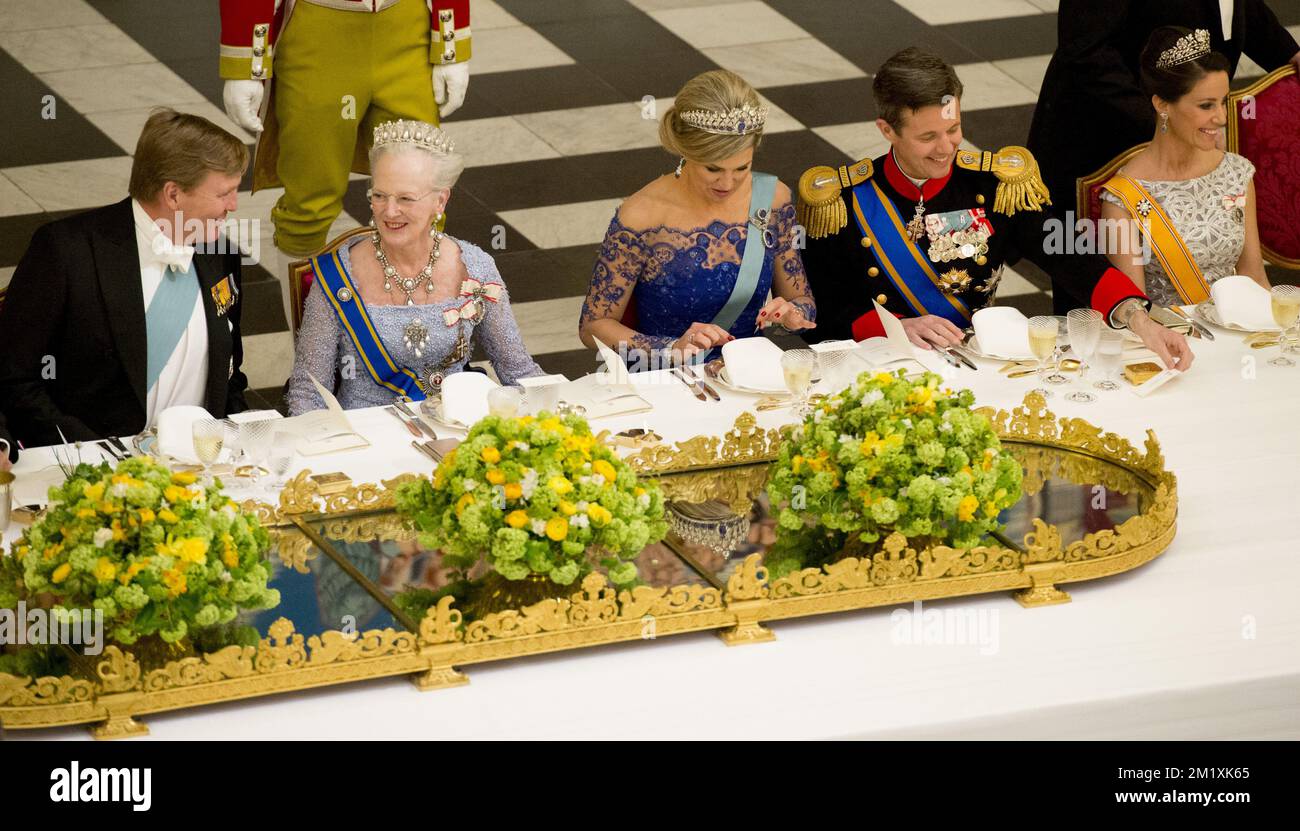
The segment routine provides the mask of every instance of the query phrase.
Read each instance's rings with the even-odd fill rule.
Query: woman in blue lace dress
[[[482,345],[502,383],[510,384],[520,377],[544,374],[526,351],[510,307],[509,296],[492,257],[478,247],[435,230],[463,164],[442,132],[426,123],[401,121],[378,125],[371,153],[373,232],[348,243],[335,254],[313,259],[314,282],[306,301],[287,398],[290,415],[325,407],[310,379],[314,378],[336,395],[344,409],[390,404],[402,395],[417,400],[436,393],[446,375],[464,370],[475,342]]]
[[[751,171],[766,113],[753,89],[735,73],[717,69],[688,80],[660,123],[660,139],[665,149],[681,158],[675,171],[651,182],[620,205],[606,233],[581,314],[580,337],[589,348],[598,340],[621,352],[631,369],[649,369],[712,357],[714,349],[735,338],[752,336],[773,325],[792,332],[814,327],[816,308],[794,240],[795,214],[789,188],[771,176]]]

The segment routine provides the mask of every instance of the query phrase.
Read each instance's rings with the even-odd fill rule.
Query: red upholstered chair
[[[1300,82],[1294,65],[1288,64],[1246,88],[1229,94],[1228,149],[1249,159],[1256,167],[1254,178],[1257,220],[1264,258],[1275,265],[1300,270],[1300,226],[1296,223],[1300,214]]]
[[[290,322],[291,330],[295,337],[301,324],[305,302],[315,277],[310,262],[313,257],[336,251],[346,242],[357,236],[370,233],[371,229],[363,226],[345,232],[325,246],[321,251],[309,258],[289,262],[288,271],[292,318]]]
[[[1077,180],[1076,193],[1076,219],[1084,219],[1099,220],[1101,216],[1100,194],[1104,185],[1129,161],[1148,146],[1149,142],[1145,142],[1121,153],[1096,172]]]

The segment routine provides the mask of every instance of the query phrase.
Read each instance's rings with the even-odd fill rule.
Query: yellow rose
[[[125,532],[120,523],[120,520],[114,519],[110,525],[113,535],[112,540],[116,542],[121,542],[125,540]]]
[[[155,521],[156,516],[153,510],[146,508],[141,508],[139,512],[139,519],[141,523],[147,523]]]
[[[105,487],[102,482],[91,485],[86,485],[83,489],[83,493],[86,498],[93,502],[97,502],[102,499]]]
[[[539,426],[543,429],[549,432],[564,432],[564,427],[562,423],[558,418],[551,417],[539,422]]]
[[[96,510],[100,513],[106,515],[112,515],[121,512],[121,506],[106,501],[102,501],[96,506]]]
[[[530,425],[535,421],[534,416],[528,415],[517,419],[518,424],[525,427]]]
[[[978,500],[974,495],[968,494],[962,498],[957,510],[957,518],[961,521],[973,521],[975,512],[978,507]]]
[[[612,483],[618,474],[612,464],[606,460],[602,459],[595,462],[592,464],[593,472],[604,477],[607,483]]]
[[[522,510],[515,510],[508,514],[505,519],[508,525],[516,529],[521,529],[529,524],[530,519],[526,512]]]
[[[458,518],[460,517],[466,507],[474,503],[474,498],[472,494],[468,493],[464,493],[457,502],[455,510]]]
[[[173,524],[179,522],[179,517],[169,510],[167,509],[162,509],[158,511],[157,518],[166,523]]]
[[[494,447],[490,446],[485,448],[481,452],[481,459],[488,464],[496,464],[500,462],[501,458],[500,451]]]
[[[576,506],[568,501],[561,500],[558,506],[561,512],[567,516],[573,516],[576,512]]]
[[[607,525],[612,519],[612,513],[599,504],[591,504],[588,508],[587,513],[593,523],[599,526]]]
[[[188,489],[174,485],[168,485],[164,491],[164,498],[169,502],[174,504],[191,501],[195,494]]]
[[[547,537],[554,541],[561,541],[566,538],[569,528],[568,520],[562,517],[554,517],[546,522],[545,531]]]
[[[163,573],[163,580],[173,598],[187,592],[187,584],[186,577],[183,573],[176,569],[169,569]]]
[[[197,479],[196,473],[188,471],[181,471],[172,474],[171,481],[178,485],[189,485],[194,483]]]
[[[206,553],[208,549],[208,542],[201,538],[186,538],[179,541],[178,556],[182,561],[200,565],[206,563]]]
[[[881,372],[873,376],[873,380],[885,385],[889,385],[893,383],[895,379],[893,375],[885,372]]]
[[[77,511],[76,517],[81,518],[94,518],[96,515],[96,511],[93,509],[81,509]]]
[[[14,554],[16,559],[21,562],[24,557],[30,552],[30,547],[26,545],[19,545],[14,550]]]
[[[485,477],[490,484],[495,485],[502,485],[505,481],[506,477],[504,472],[497,468],[492,468],[486,472],[486,476]]]
[[[559,495],[565,495],[573,490],[573,484],[566,478],[561,476],[551,477],[547,485]]]
[[[104,582],[111,581],[116,576],[117,568],[107,557],[100,557],[94,571],[97,580]]]
[[[70,574],[72,567],[70,563],[63,563],[55,569],[51,576],[52,582],[56,584],[63,582]]]
[[[510,483],[504,486],[504,494],[507,500],[514,501],[520,499],[522,496],[522,486],[518,483]]]

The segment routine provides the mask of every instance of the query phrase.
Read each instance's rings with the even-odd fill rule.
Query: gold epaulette
[[[994,173],[999,179],[993,210],[1009,216],[1018,211],[1029,210],[1038,211],[1045,205],[1051,205],[1050,194],[1042,178],[1038,164],[1027,148],[1009,145],[996,153],[958,150],[956,164],[964,169]]]
[[[852,187],[870,178],[873,172],[872,160],[866,159],[836,169],[828,166],[817,166],[809,169],[801,176],[798,184],[797,221],[804,227],[807,236],[814,239],[829,236],[844,228],[848,221],[847,210],[841,195],[844,188]]]

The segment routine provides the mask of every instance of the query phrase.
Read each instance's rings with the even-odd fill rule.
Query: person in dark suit
[[[134,435],[155,424],[161,410],[177,405],[201,405],[217,418],[245,409],[240,330],[240,253],[228,247],[220,229],[227,213],[235,209],[239,182],[248,162],[248,149],[235,137],[197,116],[160,109],[149,116],[135,150],[128,199],[44,225],[36,231],[10,282],[0,321],[5,343],[0,353],[0,404],[13,435],[28,447],[60,443],[59,430],[70,441]]]
[[[1166,24],[1210,31],[1212,51],[1228,56],[1232,76],[1243,53],[1270,71],[1292,62],[1300,69],[1300,47],[1263,0],[1061,0],[1058,18],[1058,45],[1045,74],[1027,145],[1038,160],[1057,212],[1074,209],[1076,179],[1098,170],[1120,153],[1151,138],[1156,125],[1150,96],[1143,92],[1139,79],[1139,59],[1144,44],[1155,29]]]

